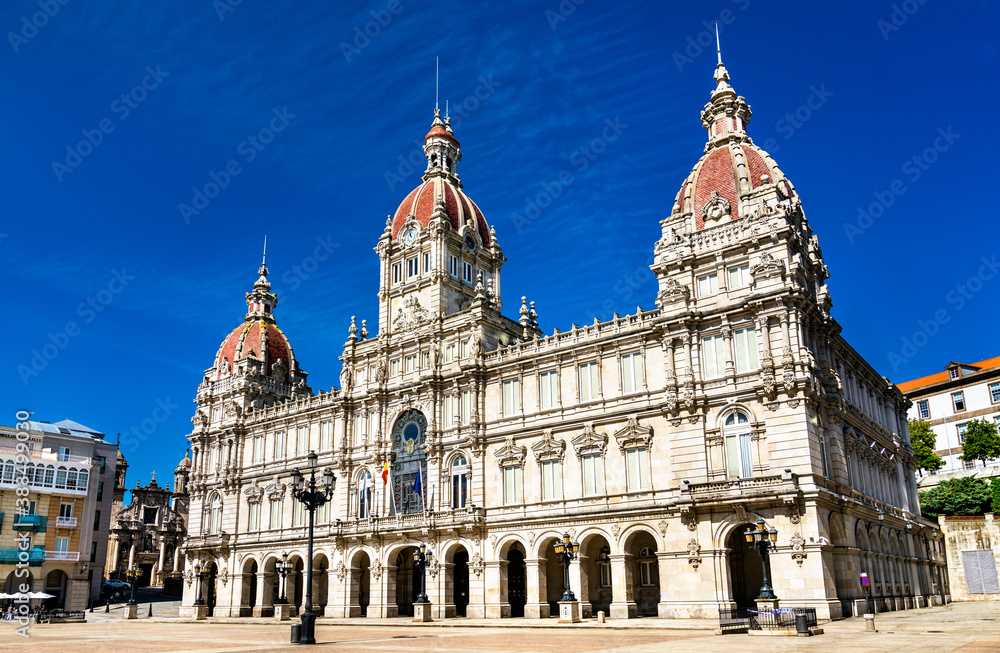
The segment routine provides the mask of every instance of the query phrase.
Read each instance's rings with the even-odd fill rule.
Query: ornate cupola
[[[463,187],[457,172],[457,164],[461,159],[461,152],[459,143],[455,137],[450,124],[450,117],[446,117],[444,121],[441,120],[440,111],[435,109],[433,122],[430,130],[425,137],[425,144],[423,148],[428,161],[427,168],[422,178],[425,182],[434,177],[443,177],[458,187]]]
[[[251,292],[246,293],[246,300],[248,311],[244,321],[249,322],[259,320],[274,324],[273,313],[277,303],[277,296],[271,292],[271,285],[267,278],[269,273],[266,263],[266,240],[265,249],[261,265],[258,270],[259,278],[255,283]]]
[[[738,96],[729,83],[730,77],[722,61],[720,52],[714,78],[717,84],[716,89],[712,92],[710,101],[704,108],[701,115],[702,124],[709,133],[709,139],[704,151],[707,152],[727,142],[750,141],[745,128],[751,118],[751,109],[742,96]]]

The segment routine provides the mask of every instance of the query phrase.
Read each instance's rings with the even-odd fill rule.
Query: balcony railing
[[[47,521],[47,517],[39,515],[15,515],[13,526],[14,530],[29,530],[35,532],[46,532]]]
[[[76,517],[68,517],[61,516],[57,517],[56,526],[59,527],[76,528],[78,521]]]
[[[392,531],[409,531],[440,528],[448,529],[465,526],[473,527],[484,519],[482,509],[477,507],[470,507],[465,509],[451,510],[447,511],[406,514],[352,520],[344,522],[336,522],[332,524],[330,532],[338,537],[356,535],[364,533]]]
[[[16,549],[0,549],[0,564],[16,564],[26,562],[30,566],[40,566],[45,560],[46,552],[42,549],[37,547],[28,551],[20,551]]]
[[[53,561],[72,561],[74,562],[79,561],[80,555],[80,551],[60,551],[45,551],[44,554],[46,560]]]

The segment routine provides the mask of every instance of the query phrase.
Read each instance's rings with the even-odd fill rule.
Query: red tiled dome
[[[439,124],[434,124],[429,132],[425,135],[425,142],[431,138],[436,136],[444,138],[453,143],[456,147],[460,147],[459,143],[452,133],[443,126]]]
[[[226,374],[232,373],[234,362],[252,354],[255,358],[266,361],[266,374],[273,375],[272,366],[280,358],[286,370],[280,380],[288,380],[288,371],[294,368],[294,354],[287,337],[275,324],[259,320],[244,323],[231,332],[222,344],[215,358],[216,378],[223,376],[224,358],[228,360],[229,369],[225,370]]]
[[[475,222],[480,238],[485,247],[490,245],[490,230],[480,209],[461,189],[446,178],[436,176],[428,179],[410,193],[399,206],[392,221],[392,238],[395,239],[411,212],[417,222],[424,226],[428,225],[438,199],[443,198],[446,214],[451,225],[456,231],[470,219]],[[443,129],[436,127],[430,133],[438,129]]]

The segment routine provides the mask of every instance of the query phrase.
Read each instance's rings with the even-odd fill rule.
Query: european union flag
[[[417,475],[413,487],[413,492],[421,496],[422,497],[421,469],[418,467]]]

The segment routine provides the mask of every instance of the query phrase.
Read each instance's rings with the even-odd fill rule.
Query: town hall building
[[[448,120],[436,113],[424,146],[428,166],[420,183],[386,222],[374,248],[380,261],[377,331],[351,317],[338,389],[314,392],[286,334],[279,328],[266,263],[246,298],[247,315],[222,344],[197,391],[188,485],[190,512],[183,552],[183,610],[191,610],[198,588],[215,616],[269,615],[282,596],[301,610],[309,515],[290,492],[292,471],[305,469],[309,452],[317,452],[319,469],[335,471],[334,499],[316,512],[313,598],[320,616],[380,618],[412,614],[417,587],[413,553],[424,544],[429,555],[426,578],[434,619],[544,617],[556,614],[564,577],[552,545],[566,533],[581,546],[568,576],[585,617],[603,611],[613,618],[715,617],[719,608],[751,605],[762,583],[762,562],[743,536],[760,518],[778,533],[769,573],[782,607],[815,607],[821,619],[858,614],[864,603],[859,574],[866,571],[881,609],[906,609],[949,600],[940,530],[920,515],[906,416],[910,402],[842,339],[825,280],[830,275],[795,188],[772,159],[746,134],[752,111],[719,62],[710,101],[700,115],[709,137],[702,156],[682,184],[653,250],[658,293],[637,313],[544,332],[533,303],[517,295],[504,314],[502,267],[507,263],[497,234],[464,189],[458,172],[463,153]]]

